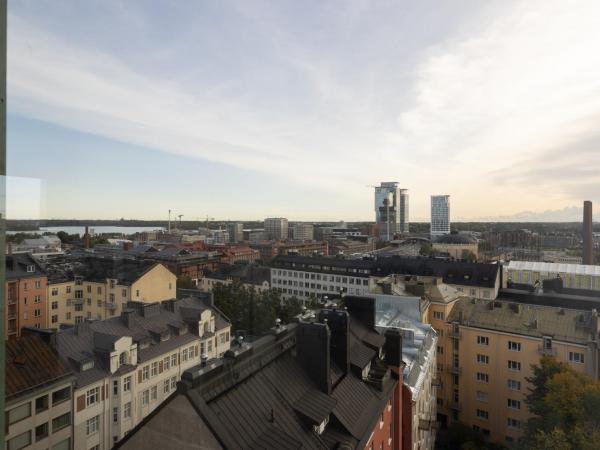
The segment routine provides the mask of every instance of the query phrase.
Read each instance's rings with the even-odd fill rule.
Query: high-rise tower
[[[380,186],[375,187],[374,207],[375,207],[376,222],[379,226],[380,239],[391,240],[396,233],[409,233],[409,201],[408,190],[399,188],[397,182],[381,182]]]
[[[450,204],[449,195],[431,195],[431,225],[430,232],[432,239],[438,236],[449,234],[451,230],[450,225]]]
[[[586,265],[594,265],[593,250],[592,222],[592,201],[584,201],[583,228],[583,248],[582,263]]]

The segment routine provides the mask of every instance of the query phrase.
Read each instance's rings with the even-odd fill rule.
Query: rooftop
[[[506,266],[507,270],[522,270],[546,273],[564,273],[580,275],[585,275],[600,276],[600,266],[596,265],[570,264],[527,261],[510,261],[510,263]]]
[[[465,326],[535,337],[551,336],[555,339],[573,343],[586,344],[591,340],[595,340],[598,334],[597,323],[598,314],[594,311],[585,311],[541,305],[523,304],[497,300],[489,301],[462,299],[457,302],[448,318],[448,322],[456,322]]]
[[[5,345],[6,359],[6,365],[5,394],[8,401],[37,388],[48,385],[67,378],[71,376],[71,371],[50,346],[39,335],[25,335],[20,338],[6,341]]]
[[[5,275],[7,281],[28,278],[35,278],[45,276],[46,274],[38,263],[28,254],[14,254],[6,256],[6,271]]]

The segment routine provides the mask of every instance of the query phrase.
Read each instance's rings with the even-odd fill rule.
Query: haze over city
[[[428,220],[430,194],[451,194],[453,220],[578,220],[582,199],[600,200],[599,116],[600,6],[597,2],[394,2],[266,3],[222,2],[210,4],[138,4],[114,2],[88,3],[24,1],[10,3],[8,43],[8,120],[8,218],[165,218],[168,207],[192,220],[207,214],[220,219],[251,219],[280,215],[295,220],[373,220],[372,185],[384,180],[397,181],[410,192],[411,220]]]

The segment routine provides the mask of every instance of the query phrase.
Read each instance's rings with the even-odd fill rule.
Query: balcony
[[[117,303],[105,302],[105,307],[110,310],[116,310],[117,308]]]
[[[462,370],[460,367],[456,366],[452,365],[454,366],[451,366],[450,371],[452,374],[459,375],[461,374]]]
[[[449,334],[450,337],[457,339],[459,339],[461,336],[460,330],[456,329],[457,330],[453,329],[454,330],[450,330],[448,334]]]

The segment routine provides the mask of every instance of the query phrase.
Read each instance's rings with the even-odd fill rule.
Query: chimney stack
[[[594,265],[593,256],[592,226],[592,201],[584,201],[583,231],[583,254],[582,263],[585,265]]]
[[[347,311],[322,310],[319,315],[319,321],[327,324],[331,334],[331,356],[333,361],[347,374],[350,368],[350,356],[349,325],[350,319]]]
[[[329,328],[326,324],[301,322],[296,329],[296,358],[300,364],[323,393],[330,395],[332,390],[330,371],[330,340],[331,336]]]
[[[83,236],[83,240],[84,246],[87,250],[88,249],[91,247],[91,242],[90,237],[89,230],[88,226],[85,226],[85,232]]]

